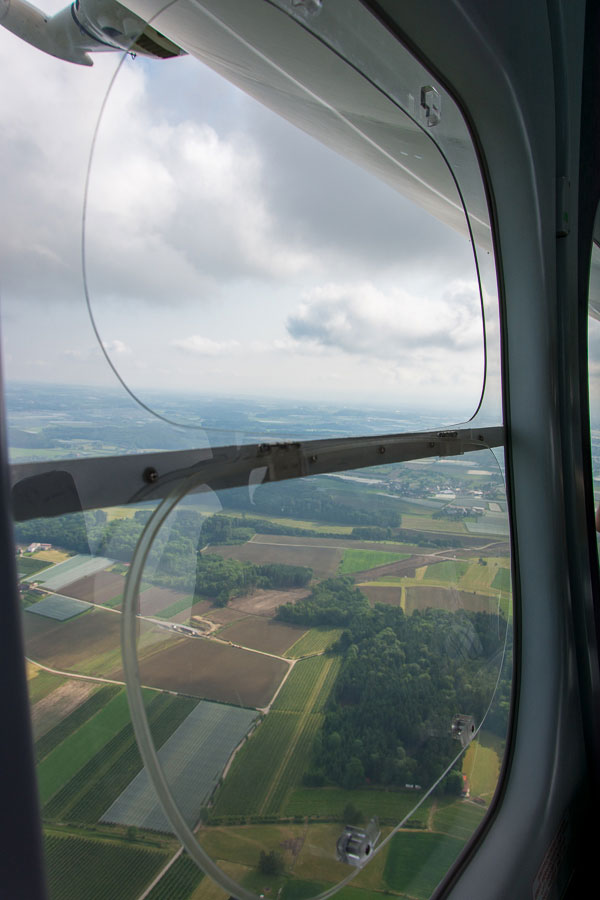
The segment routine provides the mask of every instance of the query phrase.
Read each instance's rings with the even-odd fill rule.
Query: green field
[[[296,663],[270,713],[235,757],[231,769],[217,795],[213,813],[215,817],[238,815],[278,815],[285,807],[289,792],[298,785],[309,763],[314,740],[323,720],[321,711],[335,681],[339,665],[339,658],[318,656]]]
[[[39,764],[37,771],[40,799],[43,806],[95,753],[103,748],[105,744],[129,722],[129,709],[125,691],[121,690],[101,710],[59,745]],[[152,699],[156,695],[151,691],[146,691],[146,701]]]
[[[113,900],[117,897],[121,900],[136,900],[145,887],[167,862],[169,856],[165,851],[130,845],[119,841],[95,840],[77,836],[47,833],[44,842],[50,900]]]
[[[410,554],[372,550],[346,549],[344,553],[339,569],[339,574],[350,574],[371,569],[375,567],[392,563],[408,558]]]
[[[36,757],[39,762],[64,740],[94,715],[121,690],[117,685],[107,685],[98,690],[70,714],[64,718],[39,739],[35,745]]]
[[[455,800],[446,804],[441,805],[436,809],[433,820],[433,826],[435,831],[450,835],[465,841],[469,839],[479,825],[486,812],[486,808],[470,801],[460,800]]]
[[[467,561],[461,560],[448,560],[437,563],[427,566],[425,577],[428,581],[433,581],[444,584],[452,584],[456,585],[461,577],[465,575],[470,565]]]
[[[203,873],[196,864],[187,854],[183,853],[177,859],[147,896],[147,900],[187,900],[204,877]]]
[[[173,603],[156,613],[156,617],[164,619],[168,619],[177,614],[191,608],[194,602],[193,596],[186,596]]]
[[[318,627],[312,629],[304,635],[294,644],[288,649],[284,655],[288,658],[298,658],[325,651],[340,637],[343,629],[337,628]]]
[[[407,832],[398,832],[392,840],[384,871],[384,878],[391,889],[421,900],[427,900],[453,863],[462,849],[465,842],[448,834]]]
[[[392,821],[395,825],[410,812],[420,798],[421,793],[404,791],[362,790],[346,790],[335,788],[309,788],[299,787],[292,792],[287,801],[285,808],[285,815],[298,816],[341,817],[346,806],[350,803],[368,819],[373,816]],[[416,815],[419,821],[425,821],[432,801],[428,799],[419,809]]]
[[[504,593],[510,592],[511,588],[511,576],[510,569],[506,568],[499,568],[492,582],[492,587],[499,590]]]
[[[28,677],[27,683],[30,702],[32,705],[45,697],[67,680],[65,677],[48,672],[42,669],[33,669],[37,673],[32,677]]]
[[[45,819],[86,823],[96,823],[110,804],[117,798],[142,767],[141,759],[130,723],[121,729],[74,774],[44,807]],[[196,700],[149,692],[145,697],[148,718],[155,745],[159,749],[196,705]]]
[[[27,576],[32,575],[46,568],[52,564],[48,561],[22,556],[17,556],[17,571],[20,576]]]
[[[273,704],[273,709],[294,712],[300,712],[304,711],[314,686],[325,674],[324,691],[319,697],[311,711],[316,712],[321,711],[337,675],[339,668],[339,659],[325,656],[318,656],[304,660],[299,660],[295,665]]]

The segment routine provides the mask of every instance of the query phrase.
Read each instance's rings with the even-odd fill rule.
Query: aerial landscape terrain
[[[509,534],[501,456],[485,448],[459,457],[427,459],[218,491],[210,510],[193,495],[184,497],[157,533],[145,565],[137,606],[137,656],[147,720],[171,794],[200,844],[230,877],[255,893],[291,900],[313,897],[357,872],[340,896],[366,900],[386,894],[402,898],[427,898],[484,817],[498,784],[508,723],[512,667],[512,607]],[[156,503],[135,504],[14,523],[40,799],[51,900],[119,897],[158,900],[224,900],[229,894],[205,877],[181,848],[159,804],[137,748],[129,713],[120,644],[123,596],[132,556]],[[429,422],[393,413],[289,407],[218,400],[198,402],[199,433],[177,429],[124,404],[122,411],[108,392],[16,386],[8,392],[11,457],[19,462],[186,448],[206,441],[225,444],[242,417],[248,442],[276,436],[308,438],[427,429]],[[377,836],[371,861],[358,871],[337,858],[336,845],[345,828],[365,830],[374,819]]]

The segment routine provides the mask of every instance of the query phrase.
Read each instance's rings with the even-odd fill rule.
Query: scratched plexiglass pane
[[[143,403],[173,421],[200,426],[210,435],[215,427],[207,399],[226,396],[238,401],[228,426],[238,440],[261,439],[267,434],[298,437],[306,433],[306,405],[320,405],[328,434],[356,434],[357,408],[368,408],[386,432],[409,430],[416,415],[431,415],[432,425],[466,420],[479,405],[484,373],[483,323],[477,269],[460,196],[447,164],[424,127],[298,27],[287,15],[266,3],[252,4],[253,14],[264,26],[252,29],[253,51],[212,20],[204,5],[218,17],[237,14],[219,4],[188,4],[184,31],[173,3],[152,24],[186,43],[192,55],[167,61],[124,56],[103,108],[92,154],[84,222],[86,293],[105,353],[121,378]],[[327,60],[357,108],[316,96],[308,72],[294,72],[294,49],[301,38],[301,52]],[[285,29],[271,48],[273,65],[264,63],[261,39],[274,27]],[[287,112],[311,133],[322,119],[323,144],[284,120]],[[452,214],[449,225],[434,218],[433,197]],[[429,179],[434,185],[422,210],[416,185]],[[217,73],[209,65],[258,95],[256,100]],[[263,80],[276,82],[274,91],[262,90]],[[290,72],[280,72],[283,51]],[[335,128],[349,140],[332,140]],[[327,147],[333,142],[349,159]],[[276,105],[275,113],[258,101]]]
[[[492,451],[482,450],[457,459],[430,459],[223,491],[207,489],[182,497],[158,527],[143,570],[137,602],[137,663],[141,685],[193,698],[194,710],[172,737],[154,747],[171,796],[199,845],[247,892],[313,897],[349,880],[360,890],[431,892],[484,816],[494,794],[504,753],[512,668],[512,618],[508,524],[502,471]],[[146,772],[137,777],[104,814],[104,822],[165,833],[171,829]]]

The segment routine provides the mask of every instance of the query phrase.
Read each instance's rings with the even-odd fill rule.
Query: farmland
[[[17,556],[16,561],[18,575],[22,577],[33,575],[48,567],[50,563],[46,561],[24,556]]]
[[[317,578],[324,578],[336,574],[345,550],[341,548],[322,546],[319,539],[315,538],[312,544],[300,543],[285,543],[265,540],[271,536],[262,536],[260,541],[253,540],[241,545],[235,545],[211,546],[207,552],[220,555],[225,558],[230,558],[259,565],[271,563],[306,567],[312,569]]]
[[[85,705],[89,696],[94,693],[98,693],[101,689],[99,685],[77,679],[66,679],[51,692],[33,705],[31,712],[32,723],[35,740],[62,725],[67,718],[82,705]],[[115,691],[119,689],[115,687]]]
[[[122,575],[112,572],[101,571],[91,575],[85,576],[62,587],[62,593],[72,597],[96,604],[102,604],[122,595],[124,588],[125,579]]]
[[[34,665],[34,663],[28,662],[27,669],[27,683],[30,702],[32,706],[37,703],[65,682],[64,677],[47,672]]]
[[[285,805],[289,791],[298,784],[308,764],[314,739],[322,720],[322,709],[336,677],[339,660],[332,657],[316,657],[296,663],[275,702],[274,707],[234,759],[231,769],[217,795],[212,817],[236,815],[270,815],[279,813]],[[252,780],[247,777],[248,770],[254,774]]]
[[[85,614],[64,622],[55,621],[38,616],[27,614],[23,617],[23,625],[28,656],[52,668],[102,676],[107,676],[110,666],[103,665],[106,653],[116,660],[120,655],[120,616],[95,607]]]
[[[384,878],[392,889],[422,900],[427,900],[441,879],[451,866],[462,848],[464,841],[448,835],[436,833],[401,832],[395,835],[391,842],[384,871]]]
[[[164,875],[148,895],[147,900],[189,900],[195,888],[199,885],[203,878],[203,874],[194,861],[187,854],[182,853]]]
[[[169,858],[164,851],[126,844],[122,841],[96,840],[57,833],[50,831],[45,836],[45,853],[47,866],[49,891],[52,900],[80,900],[84,897],[88,900],[113,900],[117,896],[126,900],[135,900]]]
[[[70,767],[70,777],[66,778],[62,786],[44,806],[43,813],[45,819],[86,823],[96,823],[108,805],[117,798],[141,769],[141,761],[130,722],[115,722],[113,728],[105,733],[103,743],[100,736],[93,734],[95,741],[85,750],[80,733],[93,731],[94,719],[67,737],[40,765],[40,769],[54,756],[59,756],[63,768]],[[193,709],[195,701],[147,692],[144,697],[148,717],[155,744],[159,748]],[[78,767],[68,761],[67,752],[74,744],[79,752],[78,762],[82,764]]]
[[[197,822],[202,808],[208,801],[230,756],[249,730],[256,716],[254,711],[207,702],[199,702],[159,750],[159,760],[173,797],[190,828]],[[102,821],[139,827],[155,831],[170,831],[170,827],[159,804],[153,787],[145,770],[141,770],[103,814]]]
[[[307,595],[309,591],[303,587],[295,589],[271,590],[257,590],[250,594],[234,598],[230,602],[227,608],[250,614],[273,617],[276,613],[279,606],[289,602],[293,603]]]
[[[247,617],[224,628],[219,633],[219,638],[246,647],[260,650],[279,655],[283,653],[299,640],[307,629],[291,626],[261,617]]]
[[[149,658],[140,660],[140,675],[143,684],[166,690],[171,690],[200,698],[249,707],[263,707],[269,702],[287,670],[287,664],[278,659],[201,638],[190,638],[182,637],[175,639],[168,635],[168,646],[153,653]],[[117,680],[122,680],[123,673],[120,667],[111,674]],[[119,617],[114,615],[118,625]]]
[[[295,643],[286,651],[285,656],[289,658],[299,658],[304,656],[322,652],[328,649],[340,636],[342,632],[342,628],[337,628],[317,627],[310,630]]]
[[[397,553],[379,550],[347,549],[344,553],[339,570],[340,574],[351,574],[358,572],[366,571],[375,567],[408,558],[410,554],[404,553]]]
[[[69,735],[39,764],[37,770],[40,799],[43,805],[81,768],[94,753],[101,749],[111,736],[121,730],[129,722],[129,711],[125,693],[122,689],[116,697],[112,698],[92,719]]]
[[[474,611],[491,612],[495,614],[497,610],[497,597],[454,589],[431,586],[414,586],[406,588],[406,601],[405,612],[410,613],[417,609],[436,608],[451,610],[465,609]]]
[[[492,582],[492,587],[503,592],[510,592],[511,588],[511,578],[510,569],[506,568],[500,568],[497,572]]]

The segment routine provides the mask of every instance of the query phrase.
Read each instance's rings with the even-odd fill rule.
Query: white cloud
[[[465,350],[482,346],[482,333],[478,292],[475,284],[456,282],[437,296],[412,296],[398,288],[382,289],[368,282],[356,285],[329,284],[315,289],[287,321],[288,334],[298,342],[338,349],[348,353],[384,359],[397,359],[399,355],[437,348],[443,352]]]
[[[238,341],[233,340],[225,341],[217,341],[197,335],[193,335],[186,338],[173,340],[170,342],[170,346],[184,351],[193,355],[213,357],[228,353],[235,350],[240,346]]]
[[[132,351],[130,347],[122,341],[118,339],[106,342],[103,342],[103,346],[109,354],[124,355],[128,355],[132,353]]]

